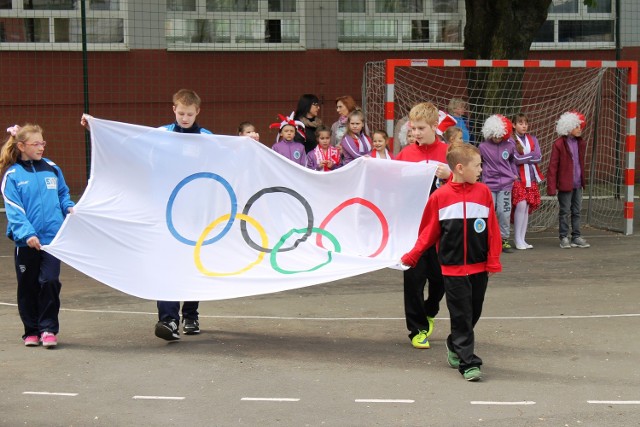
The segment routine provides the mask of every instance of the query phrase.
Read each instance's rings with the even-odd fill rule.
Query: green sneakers
[[[413,337],[411,341],[413,346],[416,348],[421,349],[426,349],[430,348],[430,345],[428,339],[427,331],[423,330],[421,330],[418,334]]]
[[[428,326],[429,328],[427,332],[426,337],[430,337],[434,330],[434,320],[436,320],[432,317],[427,316]]]
[[[448,344],[445,340],[445,343],[447,351],[447,362],[451,368],[458,369],[460,364],[460,360],[456,353],[450,350],[448,346]]]
[[[476,367],[471,367],[464,371],[463,376],[465,380],[475,382],[473,381],[478,381],[481,379],[482,375],[480,368]]]

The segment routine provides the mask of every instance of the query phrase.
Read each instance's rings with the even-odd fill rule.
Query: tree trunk
[[[464,31],[464,59],[526,59],[535,36],[547,17],[547,12],[552,0],[465,0],[466,8],[466,25]],[[471,131],[476,137],[476,141],[483,140],[479,134],[483,123],[489,115],[499,113],[509,117],[519,112],[521,105],[521,85],[524,69],[488,68],[467,68],[467,83]]]

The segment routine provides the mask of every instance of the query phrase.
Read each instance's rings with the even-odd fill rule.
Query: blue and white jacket
[[[43,246],[51,242],[62,225],[69,208],[75,205],[70,198],[69,189],[64,179],[61,169],[51,160],[44,158],[38,161],[25,161],[19,160],[7,170],[2,180],[1,189],[4,200],[8,222],[6,235],[20,247],[27,246],[26,241],[33,236],[37,236]]]

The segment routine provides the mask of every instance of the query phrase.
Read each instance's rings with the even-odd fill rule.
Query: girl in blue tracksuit
[[[44,347],[51,348],[56,347],[59,328],[58,314],[60,307],[60,261],[48,253],[41,250],[42,245],[50,244],[61,226],[66,215],[73,212],[74,203],[70,200],[69,189],[65,182],[61,169],[53,162],[43,157],[46,144],[42,135],[42,130],[38,125],[28,124],[21,127],[17,125],[8,128],[9,137],[0,151],[0,171],[2,178],[1,188],[7,216],[7,236],[15,242],[16,248],[14,256],[18,286],[17,293],[19,313],[24,326],[23,342],[27,346],[38,346],[41,342]]]

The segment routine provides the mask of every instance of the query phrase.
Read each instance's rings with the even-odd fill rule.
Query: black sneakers
[[[185,335],[192,335],[199,334],[200,332],[199,324],[198,320],[194,319],[189,319],[183,318],[183,331]]]
[[[156,324],[155,329],[155,335],[160,338],[169,341],[175,341],[180,339],[179,329],[177,320],[172,319],[168,321],[160,321]]]

